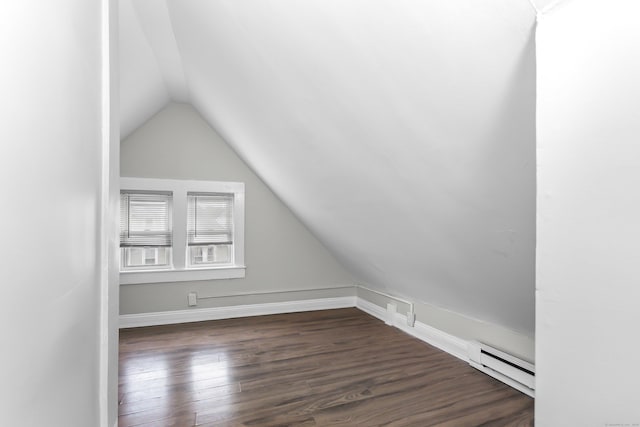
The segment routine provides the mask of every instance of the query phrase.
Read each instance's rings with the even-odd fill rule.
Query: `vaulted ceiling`
[[[190,102],[326,246],[364,283],[532,335],[534,322],[535,169],[535,56],[533,40],[536,12],[530,0],[215,0],[120,0],[121,124],[124,137],[170,101]],[[536,6],[541,10],[553,2],[537,0]]]

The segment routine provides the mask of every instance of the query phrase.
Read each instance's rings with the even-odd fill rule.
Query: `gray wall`
[[[241,160],[190,105],[173,103],[169,105],[121,142],[121,176],[155,178],[230,181],[245,182],[246,200],[245,245],[246,277],[241,279],[170,283],[121,285],[120,302],[121,314],[128,314],[187,309],[187,293],[194,290],[200,296],[221,296],[248,293],[254,294],[230,298],[201,299],[197,308],[353,295],[353,289],[301,292],[299,290],[353,285],[354,280],[333,257],[254,173]],[[265,292],[280,292],[274,295],[259,295]]]

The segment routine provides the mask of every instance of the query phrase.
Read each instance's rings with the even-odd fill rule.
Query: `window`
[[[171,222],[171,205],[172,195],[168,193],[142,193],[123,191],[120,198],[120,231],[121,265],[123,270],[140,268],[157,267],[170,267],[170,262],[172,241]]]
[[[187,228],[188,250],[187,258],[189,267],[197,267],[211,265],[232,263],[233,247],[233,194],[188,193],[187,198]]]
[[[121,270],[120,279],[121,284],[147,283],[244,277],[244,183],[130,178],[122,178],[120,217]]]

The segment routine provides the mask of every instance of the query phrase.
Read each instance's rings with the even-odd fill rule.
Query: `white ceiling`
[[[168,90],[154,52],[142,28],[132,1],[128,0],[120,0],[119,11],[120,38],[119,42],[120,62],[121,73],[119,77],[120,87],[120,118],[121,136],[125,137],[152,116],[170,100]],[[162,46],[158,46],[158,50],[162,50]],[[163,4],[162,0],[158,4]]]
[[[121,92],[123,137],[171,100],[191,103],[339,259],[363,282],[533,335],[535,206],[535,63],[533,39],[535,12],[529,0],[245,0],[121,0]]]

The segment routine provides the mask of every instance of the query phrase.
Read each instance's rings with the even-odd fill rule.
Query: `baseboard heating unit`
[[[485,344],[475,341],[470,341],[468,347],[469,362],[471,366],[503,382],[532,397],[535,397],[535,368],[533,364],[508,354]]]

